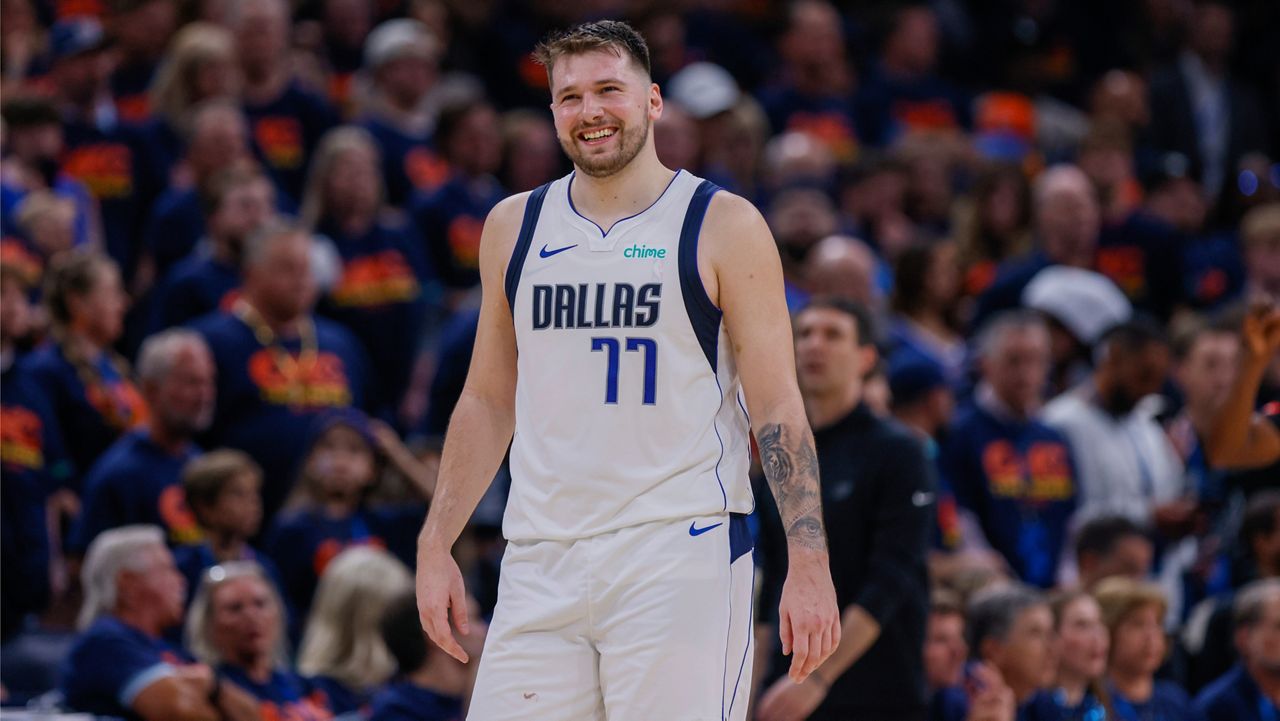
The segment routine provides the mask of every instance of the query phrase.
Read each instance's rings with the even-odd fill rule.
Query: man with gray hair
[[[1048,687],[1053,682],[1056,671],[1056,660],[1053,653],[1054,618],[1047,600],[1039,592],[1019,584],[1009,584],[989,588],[977,593],[968,605],[968,637],[970,648],[975,657],[996,671],[1012,691],[1019,709],[1023,709],[1037,692]]]
[[[1252,582],[1240,592],[1234,603],[1235,641],[1241,660],[1232,670],[1205,688],[1196,699],[1196,709],[1209,721],[1270,721],[1277,718],[1277,707],[1280,703],[1280,579],[1273,578]]]
[[[1076,505],[1076,482],[1065,436],[1037,419],[1050,366],[1050,333],[1044,321],[1032,311],[1015,310],[996,315],[981,331],[977,339],[981,379],[970,405],[957,414],[942,450],[939,462],[961,508],[971,512],[991,546],[1003,556],[1021,581],[1045,589],[1054,586],[1056,566],[1068,537],[1068,523]]]
[[[198,542],[199,527],[186,505],[180,481],[181,469],[200,452],[192,438],[209,428],[213,418],[215,399],[215,370],[211,353],[202,338],[191,330],[173,329],[148,337],[140,350],[137,367],[141,390],[149,410],[148,423],[120,438],[98,459],[85,478],[82,513],[72,530],[67,549],[74,554],[83,553],[96,536],[107,529],[127,524],[148,523],[163,526],[171,544]]]
[[[188,655],[164,642],[162,633],[183,621],[186,582],[173,563],[160,528],[147,525],[132,525],[105,531],[90,545],[81,574],[85,597],[79,621],[82,632],[69,653],[63,673],[62,690],[66,704],[74,710],[99,715],[146,721],[252,721],[261,718],[255,699],[205,666],[192,663]]]

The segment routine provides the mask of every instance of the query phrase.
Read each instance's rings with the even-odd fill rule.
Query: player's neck
[[[576,210],[582,215],[608,231],[615,222],[641,212],[655,203],[669,186],[676,172],[661,165],[650,141],[628,165],[613,175],[602,177],[594,177],[582,172],[576,172],[571,187],[571,199]]]

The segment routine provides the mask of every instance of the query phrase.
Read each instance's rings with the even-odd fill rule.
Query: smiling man
[[[446,440],[436,497],[420,538],[417,587],[423,624],[434,643],[461,661],[467,657],[452,633],[469,631],[462,577],[449,552],[511,444],[511,488],[503,527],[508,543],[498,597],[469,713],[476,719],[745,719],[751,675],[752,546],[745,518],[754,505],[748,477],[749,431],[754,430],[786,534],[790,568],[780,599],[780,634],[794,680],[802,682],[840,643],[840,629],[830,572],[813,440],[798,389],[778,252],[762,216],[750,203],[682,170],[666,169],[656,157],[652,126],[663,112],[663,98],[651,78],[644,39],[624,23],[605,21],[578,26],[543,43],[536,54],[548,70],[557,135],[576,169],[568,176],[500,203],[486,219],[479,255],[483,297],[473,363]]]

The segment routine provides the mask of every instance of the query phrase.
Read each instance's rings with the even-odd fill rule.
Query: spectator
[[[284,512],[276,518],[264,544],[268,554],[282,570],[287,601],[305,617],[317,585],[332,559],[348,546],[372,545],[389,550],[406,565],[413,564],[416,552],[416,538],[425,510],[420,503],[375,507],[368,500],[379,475],[379,443],[368,418],[356,410],[333,411],[317,417],[295,490]]]
[[[1280,304],[1280,203],[1270,203],[1251,209],[1243,218],[1240,225],[1240,237],[1244,255],[1246,274],[1244,296],[1247,302]]]
[[[149,337],[140,352],[138,370],[142,393],[150,411],[147,425],[123,436],[104,452],[84,478],[84,509],[67,545],[71,552],[82,553],[99,533],[117,526],[142,523],[164,527],[169,544],[176,545],[200,541],[200,530],[186,503],[180,479],[182,468],[200,452],[192,439],[209,427],[214,414],[215,370],[212,357],[202,338],[190,330],[174,329]]]
[[[210,185],[217,175],[234,167],[245,167],[251,164],[246,123],[238,105],[225,99],[210,99],[190,110],[189,131],[185,137],[189,139],[183,163],[190,176],[189,181],[171,186],[157,200],[146,229],[145,243],[157,277],[161,277],[175,264],[188,256],[207,229],[205,216],[202,211],[201,196],[211,190]]]
[[[484,637],[483,622],[479,622],[462,641],[471,659],[467,664],[461,664],[443,652],[427,639],[422,629],[414,594],[405,594],[389,603],[380,623],[382,640],[396,661],[397,677],[374,697],[369,721],[450,721],[463,718],[463,709],[472,688]]]
[[[1271,410],[1265,414],[1253,412],[1253,404],[1265,376],[1280,356],[1280,306],[1258,306],[1250,310],[1244,321],[1242,347],[1243,355],[1238,374],[1224,402],[1215,415],[1204,441],[1207,460],[1213,467],[1244,469],[1272,466],[1280,461],[1280,409]]]
[[[940,464],[962,507],[973,512],[987,541],[1002,555],[1016,575],[1026,583],[1044,589],[1054,585],[1058,563],[1068,539],[1070,520],[1076,506],[1077,485],[1066,438],[1038,419],[1049,369],[1050,338],[1046,323],[1029,311],[1008,311],[993,317],[979,333],[976,343],[982,377],[971,404],[958,415],[946,435]]]
[[[955,397],[944,375],[944,369],[932,360],[919,357],[909,351],[900,351],[889,360],[887,376],[891,394],[891,407],[894,418],[921,438],[926,448],[927,458],[936,463],[938,456],[938,440],[949,425],[955,405]]]
[[[1266,721],[1276,715],[1280,685],[1280,579],[1273,578],[1255,582],[1245,587],[1235,601],[1235,639],[1242,661],[1203,691],[1196,699],[1196,709],[1208,721]]]
[[[127,301],[116,264],[108,258],[78,250],[56,261],[46,274],[44,298],[52,325],[51,342],[24,358],[24,371],[44,391],[67,438],[76,441],[67,448],[75,467],[83,473],[119,437],[146,420],[147,410],[144,400],[133,383],[127,362],[111,349],[123,331],[122,322]]]
[[[1050,607],[1042,596],[1029,588],[1015,584],[998,586],[979,592],[970,602],[968,612],[968,640],[975,657],[995,669],[1011,690],[1021,714],[1039,691],[1049,688],[1054,681],[1055,661],[1052,653],[1054,621]]]
[[[146,120],[153,111],[147,90],[150,86],[177,27],[178,4],[172,0],[114,0],[108,3],[106,17],[107,29],[121,57],[111,76],[110,86],[116,112],[123,121],[136,124]]]
[[[1049,397],[1055,397],[1087,381],[1093,367],[1093,349],[1105,332],[1114,326],[1132,319],[1132,305],[1112,281],[1098,273],[1078,268],[1051,265],[1037,273],[1023,291],[1022,302],[1026,307],[1042,312],[1048,324],[1052,347]]]
[[[180,546],[174,550],[175,564],[187,580],[189,592],[193,594],[200,588],[200,582],[205,571],[217,565],[238,562],[254,562],[279,590],[283,588],[280,573],[272,561],[249,545],[249,540],[258,535],[263,519],[261,495],[262,475],[260,467],[242,451],[219,449],[193,459],[183,468],[181,481],[187,504],[200,529],[201,542]]]
[[[239,71],[235,56],[235,40],[226,29],[212,23],[196,22],[185,26],[174,36],[172,44],[152,83],[151,92],[151,119],[146,128],[156,159],[168,179],[183,154],[184,145],[192,130],[192,110],[203,102],[216,99],[238,101],[240,88]],[[236,126],[243,138],[243,122]]]
[[[377,401],[388,410],[398,409],[420,355],[418,339],[423,331],[429,282],[419,240],[408,223],[390,220],[383,212],[384,195],[379,169],[377,148],[367,130],[346,126],[332,130],[322,141],[313,160],[302,208],[302,224],[332,240],[343,264],[336,284],[327,291],[319,311],[340,323],[361,341],[377,370]]]
[[[73,201],[48,191],[36,191],[27,194],[15,207],[14,225],[23,238],[27,240],[30,252],[24,253],[27,257],[34,257],[34,268],[41,268],[49,260],[70,250],[75,244],[76,209]]]
[[[164,543],[162,530],[149,526],[127,526],[104,532],[90,547],[81,573],[86,596],[79,620],[83,632],[67,658],[61,687],[68,706],[77,711],[147,721],[188,721],[222,719],[245,721],[261,719],[253,699],[246,693],[211,672],[209,667],[191,663],[185,654],[162,640],[163,631],[182,622],[185,593],[184,581]]]
[[[1168,647],[1163,626],[1167,603],[1163,592],[1156,586],[1121,577],[1114,577],[1100,581],[1093,592],[1098,602],[1111,639],[1107,673],[1107,691],[1117,717],[1148,719],[1155,721],[1190,721],[1196,718],[1189,696],[1175,683],[1154,678],[1156,671],[1164,663]]]
[[[372,77],[371,95],[360,124],[372,135],[378,146],[387,205],[399,208],[405,207],[414,191],[432,192],[447,180],[449,168],[432,146],[431,133],[437,119],[426,105],[426,99],[436,82],[439,72],[440,45],[425,25],[415,20],[399,19],[383,22],[370,34],[364,50],[364,65]]]
[[[1176,339],[1174,345],[1175,366],[1173,376],[1183,395],[1184,407],[1167,425],[1168,433],[1184,464],[1198,501],[1208,509],[1219,509],[1226,501],[1225,472],[1210,466],[1200,440],[1209,436],[1213,419],[1226,401],[1235,377],[1241,353],[1241,341],[1237,329],[1230,324],[1220,322],[1195,326]]]
[[[1102,686],[1107,666],[1109,638],[1097,601],[1085,591],[1070,591],[1055,596],[1051,601],[1055,624],[1055,656],[1057,660],[1057,678],[1052,692],[1039,694],[1033,702],[1031,716],[1047,721],[1073,719],[1106,719],[1114,715]]]
[[[411,591],[412,579],[407,568],[385,552],[372,547],[357,547],[345,551],[334,558],[321,580],[298,654],[297,664],[300,672],[309,677],[313,687],[323,691],[329,699],[331,710],[338,715],[367,707],[374,691],[395,673],[395,659],[381,638],[379,625],[386,610],[393,600]]]
[[[883,327],[880,321],[884,306],[883,298],[878,283],[878,277],[882,271],[881,265],[874,252],[860,239],[842,235],[832,235],[816,243],[805,257],[802,273],[806,289],[817,297],[840,297],[857,303],[868,309],[876,322],[874,330],[880,331]],[[880,338],[880,332],[872,332],[872,339]]]
[[[841,172],[838,194],[842,222],[871,245],[886,264],[894,266],[907,247],[917,240],[914,226],[906,214],[907,192],[910,181],[909,167],[895,156],[869,155]]]
[[[204,336],[214,355],[218,379],[218,408],[207,445],[233,447],[247,452],[262,466],[264,474],[264,511],[273,514],[288,493],[295,467],[303,452],[314,414],[326,409],[359,406],[365,403],[368,365],[358,342],[343,327],[311,314],[316,293],[311,261],[314,246],[312,237],[295,226],[273,221],[246,238],[243,260],[243,291],[230,310],[215,312],[196,320],[192,327]]]
[[[1070,442],[1080,490],[1080,515],[1083,520],[1110,513],[1122,513],[1141,523],[1151,522],[1171,540],[1186,534],[1195,503],[1186,496],[1182,465],[1149,406],[1138,402],[1160,391],[1166,379],[1169,362],[1169,349],[1163,331],[1144,321],[1132,321],[1115,327],[1102,336],[1095,351],[1097,366],[1090,381],[1048,403],[1043,414],[1046,423],[1064,434]]]
[[[1175,63],[1154,74],[1150,81],[1151,131],[1154,144],[1158,149],[1176,151],[1198,161],[1204,171],[1204,189],[1207,197],[1215,201],[1230,182],[1238,160],[1247,152],[1266,150],[1263,122],[1257,102],[1250,90],[1230,73],[1235,19],[1231,5],[1220,0],[1194,4],[1184,46]]]
[[[234,3],[231,18],[244,85],[243,89],[244,107],[254,145],[281,193],[294,204],[300,200],[306,177],[308,161],[323,135],[339,121],[336,113],[327,101],[306,90],[293,78],[288,59],[291,12],[287,0],[263,0]]]
[[[866,310],[847,301],[817,300],[796,316],[796,345],[800,386],[815,437],[836,592],[842,612],[842,639],[834,655],[801,685],[784,675],[762,694],[759,709],[763,718],[841,719],[850,717],[896,719],[924,718],[927,702],[921,649],[929,604],[925,556],[934,513],[935,486],[918,443],[904,431],[876,417],[861,402],[862,379],[876,361]],[[772,609],[786,571],[778,553],[783,531],[775,510],[762,516],[761,547],[765,562],[765,609]],[[768,508],[768,494],[757,495]],[[775,662],[774,678],[784,666]]]
[[[942,367],[949,383],[958,386],[964,376],[965,346],[963,338],[958,331],[959,323],[954,315],[961,287],[955,244],[945,241],[934,243],[917,243],[906,249],[898,259],[895,269],[894,289],[891,303],[895,316],[889,332],[890,340],[896,348],[926,359]]]
[[[0,544],[0,574],[8,579],[0,588],[1,607],[0,638],[7,642],[19,629],[26,614],[43,610],[51,594],[49,529],[46,517],[46,500],[51,490],[67,482],[71,470],[56,416],[42,391],[20,370],[17,362],[18,346],[30,329],[32,311],[23,277],[8,265],[0,264],[0,414],[3,420],[0,430],[0,512],[3,516]]]
[[[507,194],[495,176],[501,165],[499,117],[493,107],[485,100],[467,100],[448,106],[441,112],[436,133],[437,144],[451,171],[450,178],[434,193],[418,196],[413,203],[413,215],[425,238],[428,256],[445,285],[458,296],[479,286],[478,270],[480,233],[484,219],[492,208]]]
[[[263,719],[288,719],[292,721],[326,721],[332,717],[321,694],[309,694],[303,679],[283,666],[285,613],[277,592],[261,567],[251,561],[234,561],[211,567],[204,575],[195,596],[186,623],[186,643],[196,657],[213,668],[218,676],[234,684],[252,696]]]
[[[562,175],[562,157],[552,121],[541,114],[528,110],[513,110],[504,114],[502,119],[504,147],[503,156],[503,167],[500,177],[501,183],[512,193],[527,192]]]
[[[320,23],[323,34],[323,58],[328,74],[328,99],[345,116],[350,116],[349,110],[355,99],[352,91],[355,78],[365,56],[363,50],[374,24],[376,8],[371,0],[323,0],[319,4]]]
[[[1101,516],[1085,522],[1076,534],[1075,551],[1080,587],[1091,591],[1104,579],[1117,576],[1139,581],[1146,579],[1152,571],[1154,547],[1146,532],[1129,518],[1122,516]]]
[[[933,590],[929,616],[927,621],[923,654],[924,673],[929,693],[929,707],[928,718],[939,720],[964,718],[969,705],[964,688],[965,665],[969,652],[965,636],[965,622],[964,609],[959,597],[948,591]]]
[[[203,226],[206,231],[205,242],[196,246],[195,251],[172,266],[158,285],[153,303],[151,324],[153,332],[185,323],[217,310],[229,310],[238,295],[241,282],[240,268],[246,239],[273,216],[275,191],[269,179],[256,168],[245,166],[225,168],[212,175],[199,196]]]
[[[952,223],[957,232],[957,254],[963,280],[963,296],[972,298],[977,297],[987,289],[995,279],[997,266],[1007,260],[1030,251],[1031,199],[1030,187],[1025,175],[1016,165],[995,164],[981,171],[974,182],[971,201],[962,203],[959,216]]]
[[[837,216],[829,198],[819,190],[797,187],[785,190],[776,195],[770,205],[766,217],[779,248],[783,266],[788,306],[793,312],[803,307],[809,296],[804,290],[803,262],[810,249],[822,239],[835,233],[837,225]]]

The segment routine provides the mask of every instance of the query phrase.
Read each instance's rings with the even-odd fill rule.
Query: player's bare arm
[[[840,641],[840,622],[831,578],[822,515],[817,459],[813,439],[797,385],[790,318],[785,302],[781,264],[774,240],[760,213],[745,199],[721,191],[711,200],[699,247],[699,269],[710,296],[722,310],[761,455],[764,471],[780,512],[788,540],[789,568],[780,606],[780,634],[784,653],[793,654],[790,675],[800,682],[827,659]]]
[[[449,620],[464,636],[469,630],[466,595],[461,575],[450,551],[494,476],[513,434],[516,373],[516,344],[510,308],[503,290],[505,269],[518,233],[527,194],[519,194],[500,202],[490,213],[483,230],[480,252],[482,300],[475,348],[467,379],[451,420],[442,455],[435,497],[419,539],[416,578],[418,604],[423,626],[431,640],[456,659],[464,662],[469,658],[452,633]]]

